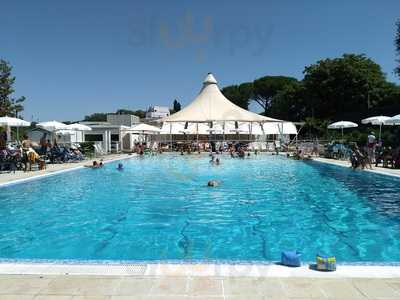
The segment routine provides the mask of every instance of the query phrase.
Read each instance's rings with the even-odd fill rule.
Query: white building
[[[160,106],[150,106],[146,113],[146,119],[157,119],[167,117],[170,115],[170,111],[168,107]]]
[[[134,115],[125,115],[111,114],[107,116],[107,122],[95,122],[86,121],[84,122],[79,122],[92,128],[92,131],[88,131],[84,132],[84,140],[93,142],[101,147],[103,151],[108,153],[111,152],[130,151],[133,147],[134,143],[139,140],[139,135],[132,132],[131,127],[139,123],[140,119]]]
[[[138,116],[134,115],[130,115],[124,114],[125,115],[119,114],[108,114],[107,117],[107,123],[114,125],[121,125],[129,127],[131,127],[139,123],[140,123],[140,119]]]

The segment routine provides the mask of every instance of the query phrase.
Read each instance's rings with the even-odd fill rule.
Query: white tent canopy
[[[274,135],[285,134],[283,135],[297,134],[296,126],[291,122],[275,122],[259,124],[260,123],[241,122],[237,122],[237,127],[236,129],[235,122],[224,122],[224,126],[220,124],[223,122],[213,122],[213,127],[211,128],[209,123],[200,123],[178,122],[169,123],[167,122],[163,123],[160,134],[171,134],[175,135],[184,134],[197,134],[201,135],[218,134],[248,134],[261,135],[265,134],[270,135]]]
[[[267,117],[248,111],[236,105],[227,99],[221,92],[213,75],[209,72],[203,83],[203,87],[197,97],[187,106],[180,111],[162,119],[161,122],[194,122],[194,123],[218,121],[258,122],[275,122],[280,120]]]
[[[264,133],[267,135],[276,135],[280,134],[289,135],[295,135],[298,133],[295,124],[291,122],[282,122],[277,123],[267,123],[263,124]]]
[[[172,134],[176,135],[183,134],[197,134],[202,135],[209,134],[209,130],[208,132],[209,126],[205,123],[194,123],[178,122],[174,122],[170,123],[164,122],[160,132],[160,134]]]

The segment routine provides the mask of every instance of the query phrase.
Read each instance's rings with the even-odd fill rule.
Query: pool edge
[[[323,163],[340,167],[346,168],[350,168],[351,166],[349,162],[345,161],[341,161],[333,160],[317,157],[310,158],[312,162]],[[390,173],[392,172],[386,172],[392,170],[392,169],[383,169],[384,170],[376,169],[367,169],[357,170],[355,171],[367,172],[380,175],[393,177],[398,178],[400,178],[400,174]],[[396,170],[397,169],[393,169],[394,170]]]
[[[189,264],[150,263],[106,264],[68,264],[46,263],[0,263],[0,275],[68,275],[77,276],[81,275],[98,276],[124,276],[153,277],[157,276],[176,277],[186,276],[193,277],[261,277],[268,278],[275,277],[286,278],[290,277],[317,278],[400,278],[400,266],[383,266],[367,265],[363,266],[355,265],[338,265],[336,272],[321,272],[310,269],[307,264],[297,268],[291,268],[276,264],[209,264],[205,263]]]

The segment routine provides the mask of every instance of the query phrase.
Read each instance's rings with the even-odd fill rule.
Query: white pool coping
[[[291,277],[314,278],[400,278],[400,267],[396,266],[377,266],[367,265],[363,266],[347,265],[338,265],[336,271],[332,272],[321,272],[310,269],[308,265],[295,268],[275,264],[265,265],[260,265],[254,264],[246,265],[242,264],[238,265],[232,264],[169,264],[165,263],[143,264],[74,264],[40,263],[0,263],[0,275],[72,275],[117,276],[156,277],[257,277],[277,277],[286,278]]]

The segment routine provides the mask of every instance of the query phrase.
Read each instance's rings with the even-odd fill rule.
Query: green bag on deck
[[[318,254],[317,254],[316,258],[317,270],[324,271],[335,271],[336,269],[336,257],[334,256],[326,256]]]

